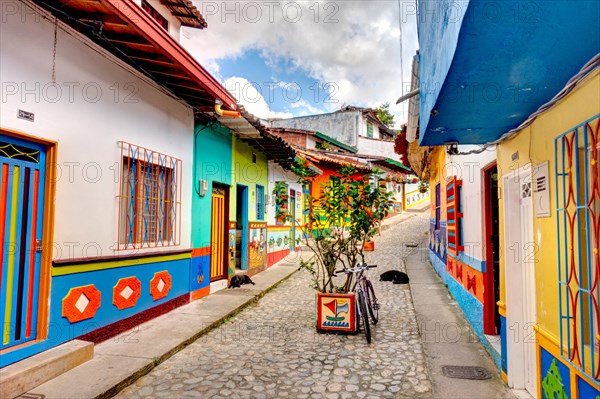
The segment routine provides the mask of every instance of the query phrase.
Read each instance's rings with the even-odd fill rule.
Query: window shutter
[[[455,255],[464,250],[464,246],[461,245],[462,241],[460,236],[462,233],[462,208],[460,202],[461,200],[459,187],[462,187],[462,181],[453,176],[447,180],[446,189],[447,211],[447,235],[448,251]]]

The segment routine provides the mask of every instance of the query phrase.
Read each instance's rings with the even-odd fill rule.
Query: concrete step
[[[36,355],[16,363],[0,369],[0,398],[14,398],[58,376],[91,359],[94,354],[94,344],[92,343],[79,340],[74,340],[61,345]]]

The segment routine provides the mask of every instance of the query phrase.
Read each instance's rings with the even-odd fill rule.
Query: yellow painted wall
[[[556,203],[555,199],[556,191],[554,152],[554,138],[597,114],[600,110],[600,69],[597,70],[579,84],[568,96],[549,110],[538,117],[531,125],[497,147],[497,163],[501,177],[530,163],[534,165],[549,161],[550,203],[551,217],[535,218],[535,200],[533,206],[533,235],[537,246],[535,256],[537,311],[537,321],[539,326],[557,338],[559,337],[557,250]],[[504,250],[500,252],[501,281],[501,301],[506,302],[506,291],[504,279]],[[504,236],[504,203],[500,199],[500,247],[505,249]],[[510,158],[518,150],[520,160],[513,162]],[[503,190],[503,179],[499,180],[500,189]]]
[[[230,195],[230,210],[229,215],[231,222],[236,220],[236,195],[237,184],[248,186],[248,221],[258,221],[256,213],[256,184],[263,185],[265,194],[268,194],[268,163],[266,155],[243,142],[236,137],[232,135],[232,155],[233,153],[232,165],[234,172],[233,186]],[[252,163],[252,153],[256,154],[256,163]],[[260,222],[267,220],[266,214]]]
[[[446,220],[446,211],[447,207],[446,200],[446,159],[445,146],[439,146],[434,148],[431,156],[430,171],[430,177],[429,184],[430,182],[431,217],[435,219],[436,195],[436,185],[440,182],[441,212],[440,220]]]

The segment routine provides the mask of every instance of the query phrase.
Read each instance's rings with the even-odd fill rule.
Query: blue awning
[[[449,0],[419,1],[418,27],[420,51],[420,139],[420,145],[439,145],[451,142],[466,144],[481,144],[493,141],[519,125],[563,88],[569,79],[596,54],[600,53],[600,0],[502,1],[490,0],[453,1]]]

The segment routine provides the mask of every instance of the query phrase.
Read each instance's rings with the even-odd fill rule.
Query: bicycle
[[[371,334],[369,322],[369,316],[375,325],[378,321],[378,311],[380,307],[377,301],[372,284],[369,279],[365,276],[364,272],[368,269],[377,267],[377,265],[367,265],[366,263],[352,268],[347,268],[340,270],[347,274],[352,273],[357,279],[355,285],[355,300],[358,317],[358,321],[363,320],[366,338],[368,343],[371,343]],[[367,316],[367,310],[369,314]]]

